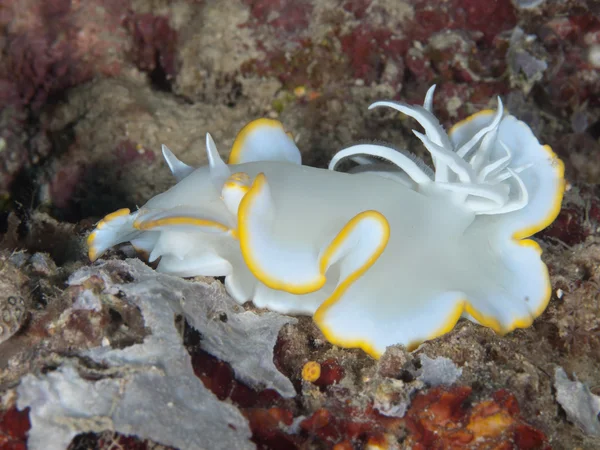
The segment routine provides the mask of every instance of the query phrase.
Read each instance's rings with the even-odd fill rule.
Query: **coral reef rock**
[[[182,315],[203,335],[202,344],[204,349],[231,363],[237,376],[251,386],[277,389],[284,396],[296,395],[291,382],[277,371],[273,363],[273,348],[280,327],[294,320],[272,313],[260,315],[244,310],[232,301],[217,282],[188,281],[156,273],[139,261],[108,261],[96,266],[81,269],[72,275],[67,284],[80,286],[93,277],[103,280],[105,286],[101,295],[84,289],[81,293],[87,305],[90,295],[124,297],[140,309],[150,334],[140,343],[121,349],[114,349],[107,345],[84,351],[77,355],[93,362],[86,367],[83,362],[68,361],[56,370],[42,375],[27,374],[17,389],[19,409],[30,408],[31,429],[28,441],[29,449],[64,449],[78,433],[112,430],[184,449],[208,448],[215,449],[245,449],[254,448],[248,423],[237,408],[216,398],[195,375],[190,356],[183,344],[175,322],[175,315]]]

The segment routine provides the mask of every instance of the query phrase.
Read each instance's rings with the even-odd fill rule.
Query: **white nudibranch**
[[[433,169],[412,154],[378,144],[359,144],[339,151],[325,170],[302,165],[299,149],[277,120],[261,119],[249,123],[237,136],[227,165],[221,158],[211,137],[207,134],[208,165],[195,169],[178,160],[166,146],[162,153],[178,183],[133,213],[124,208],[105,217],[87,239],[92,262],[113,246],[127,241],[157,264],[156,271],[182,276],[223,276],[228,293],[239,303],[251,301],[258,307],[290,314],[310,314],[329,341],[342,347],[359,347],[377,359],[389,345],[402,344],[413,350],[418,344],[449,332],[462,316],[502,334],[529,326],[545,309],[552,293],[549,278],[538,244],[527,238],[550,224],[559,213],[564,189],[563,164],[548,146],[542,146],[526,124],[505,113],[499,98],[497,111],[484,110],[453,126],[447,135],[432,112],[433,86],[427,93],[423,107],[388,101],[375,102],[370,108],[388,106],[417,120],[425,132],[413,131],[432,157]],[[356,165],[346,173],[335,170],[343,159]]]

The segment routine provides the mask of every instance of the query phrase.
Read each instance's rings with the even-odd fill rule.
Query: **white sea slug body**
[[[236,138],[228,164],[223,163],[210,136],[206,135],[209,165],[194,169],[177,160],[165,146],[162,153],[179,183],[151,200],[137,211],[120,210],[103,218],[88,240],[92,261],[113,245],[129,241],[153,261],[160,259],[156,270],[181,276],[224,276],[227,290],[240,304],[250,300],[257,306],[285,313],[311,314],[329,341],[344,347],[360,347],[377,359],[389,345],[402,344],[412,347],[450,331],[461,316],[503,333],[527,326],[545,310],[550,297],[550,282],[538,244],[526,238],[550,224],[559,212],[564,187],[563,164],[547,146],[541,146],[527,125],[504,113],[500,99],[497,112],[485,110],[454,126],[448,136],[432,113],[433,86],[421,107],[392,102],[377,102],[372,107],[389,106],[418,120],[426,134],[415,132],[432,156],[434,171],[413,156],[382,145],[361,144],[339,151],[326,170],[301,165],[300,152],[279,122],[262,118],[247,125]],[[337,163],[348,158],[359,164],[350,174],[336,171]]]

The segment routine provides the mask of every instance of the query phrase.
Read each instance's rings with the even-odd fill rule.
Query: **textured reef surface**
[[[234,0],[223,2],[196,0],[2,0],[0,14],[0,449],[339,449],[598,449],[600,445],[600,42],[600,4],[592,0],[445,0]],[[500,94],[509,112],[528,124],[542,143],[549,144],[566,165],[567,191],[557,221],[536,236],[554,288],[548,309],[530,327],[501,337],[468,321],[460,321],[453,331],[412,351],[391,346],[377,362],[361,351],[332,347],[308,317],[289,317],[233,303],[217,279],[184,280],[155,273],[125,245],[90,266],[84,240],[96,221],[119,207],[135,208],[173,183],[160,154],[163,142],[191,166],[205,164],[204,137],[210,131],[225,157],[239,129],[257,117],[277,118],[292,132],[306,164],[324,167],[335,151],[360,139],[382,139],[426,157],[410,133],[415,123],[388,111],[367,111],[368,104],[382,98],[420,104],[429,85],[437,84],[435,113],[446,126],[494,104]]]

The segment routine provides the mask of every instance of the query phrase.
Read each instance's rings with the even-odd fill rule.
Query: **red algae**
[[[285,32],[286,36],[304,31],[308,26],[313,7],[311,2],[304,0],[290,2],[285,0],[244,0],[244,3],[248,4],[252,16],[258,25],[268,25],[274,28],[276,33]]]
[[[577,188],[577,192],[568,191],[565,195],[562,208],[554,222],[546,229],[537,234],[542,239],[551,241],[556,240],[569,246],[573,246],[584,243],[588,237],[592,236],[600,226],[600,201],[598,195],[598,189],[593,186],[582,186],[581,188]],[[579,199],[579,195],[584,195],[590,199],[586,205],[582,205]]]
[[[407,440],[410,447],[416,450],[427,449],[457,449],[461,448],[494,449],[513,449],[513,442],[520,442],[524,449],[550,449],[549,445],[544,434],[525,422],[520,417],[520,409],[514,395],[504,390],[495,391],[490,400],[485,400],[470,406],[466,403],[473,389],[464,385],[452,388],[436,388],[416,395],[406,416],[407,427],[411,431]]]
[[[139,161],[141,162],[150,163],[155,160],[155,156],[154,152],[145,150],[141,145],[129,140],[124,140],[118,143],[114,151],[114,155],[120,164],[128,164]]]
[[[328,386],[336,384],[340,382],[343,378],[345,374],[343,367],[334,359],[330,359],[323,361],[320,365],[320,375],[314,383],[319,386]]]
[[[549,20],[541,27],[539,34],[545,47],[550,50],[558,53],[558,57],[552,60],[553,66],[552,76],[546,78],[545,90],[548,95],[548,99],[555,107],[567,108],[571,111],[575,110],[585,102],[589,101],[589,106],[600,106],[600,100],[597,94],[600,90],[600,77],[591,75],[598,69],[591,65],[587,57],[587,49],[597,41],[600,34],[600,19],[595,14],[577,15],[572,14],[565,17],[560,17],[549,15]]]
[[[151,73],[157,70],[162,72],[168,81],[177,74],[176,61],[176,56],[178,37],[177,32],[170,26],[168,18],[163,16],[157,16],[148,13],[144,14],[129,14],[124,21],[124,25],[129,31],[133,39],[132,57],[133,61],[139,69]]]
[[[414,39],[425,40],[434,33],[446,30],[461,30],[481,32],[488,45],[498,33],[510,29],[516,25],[517,19],[511,0],[500,0],[493,2],[483,2],[476,0],[453,0],[441,3],[428,0],[418,0],[412,3],[415,10],[415,17],[409,26],[409,33]]]
[[[255,408],[244,411],[245,415],[249,421],[251,430],[253,431],[253,440],[265,447],[271,449],[291,449],[298,448],[299,438],[286,433],[285,430],[293,423],[293,416],[291,411],[275,407],[270,409],[262,408]]]
[[[14,406],[9,409],[0,413],[0,447],[4,450],[27,450],[26,441],[27,433],[31,426],[29,419],[29,407],[22,411],[20,411]]]
[[[221,400],[229,399],[242,408],[259,407],[265,407],[279,403],[283,403],[282,397],[274,390],[270,389],[266,389],[259,392],[252,389],[235,379],[233,370],[230,365],[201,350],[194,350],[192,353],[192,365],[197,376],[203,381],[204,385],[216,395]]]
[[[66,0],[39,1],[35,0],[21,1],[9,0],[3,7],[3,13],[0,17],[0,26],[4,26],[8,36],[6,49],[7,54],[0,65],[0,79],[11,80],[19,95],[19,102],[38,110],[50,95],[56,92],[81,83],[92,78],[98,72],[103,72],[103,68],[115,61],[113,54],[122,51],[121,43],[115,38],[102,40],[102,32],[118,32],[119,16],[122,10],[106,1],[107,8],[97,8],[97,4],[76,3]],[[98,23],[103,23],[102,27],[98,28]]]
[[[403,72],[403,56],[410,46],[410,42],[403,37],[395,35],[393,31],[381,28],[374,28],[367,24],[361,24],[350,33],[341,37],[340,40],[343,52],[347,55],[354,78],[361,79],[367,84],[380,81],[385,63],[389,60],[399,63],[401,68],[396,79],[388,80],[391,85],[401,86]]]
[[[67,167],[62,167],[54,174],[52,179],[49,184],[49,193],[54,205],[59,208],[67,208],[70,204],[74,193],[81,182],[84,174],[84,170],[82,166],[76,163]]]
[[[575,206],[566,208],[562,208],[556,220],[545,230],[539,235],[545,238],[554,238],[568,245],[574,245],[582,243],[590,235],[590,231],[582,222],[583,212],[583,208]]]
[[[332,447],[332,450],[354,450],[354,447],[350,441],[346,440],[343,441],[336,444]]]
[[[343,406],[333,402],[331,407],[318,409],[309,413],[308,417],[299,422],[300,434],[290,430],[293,420],[305,414],[292,401],[283,399],[273,390],[254,391],[235,379],[233,371],[229,365],[200,350],[192,350],[192,361],[195,372],[207,387],[221,400],[230,400],[239,407],[250,422],[254,442],[270,449],[300,448],[306,442],[317,442],[328,443],[332,445],[347,439],[358,442],[366,439],[377,430],[384,431],[384,425],[395,421],[379,415],[371,408],[364,410],[349,406]],[[339,367],[327,360],[324,364],[336,373],[335,379],[339,378]]]
[[[0,194],[8,190],[20,169],[39,163],[40,159],[47,157],[52,148],[43,126],[25,131],[32,123],[36,123],[38,114],[48,101],[61,96],[65,90],[90,80],[95,76],[113,76],[120,73],[125,44],[125,35],[120,25],[121,15],[127,5],[116,0],[108,0],[89,2],[72,2],[68,0],[5,0],[0,9],[0,30],[3,34],[0,45],[3,56],[0,63],[0,137],[5,140],[6,147],[0,162]]]

